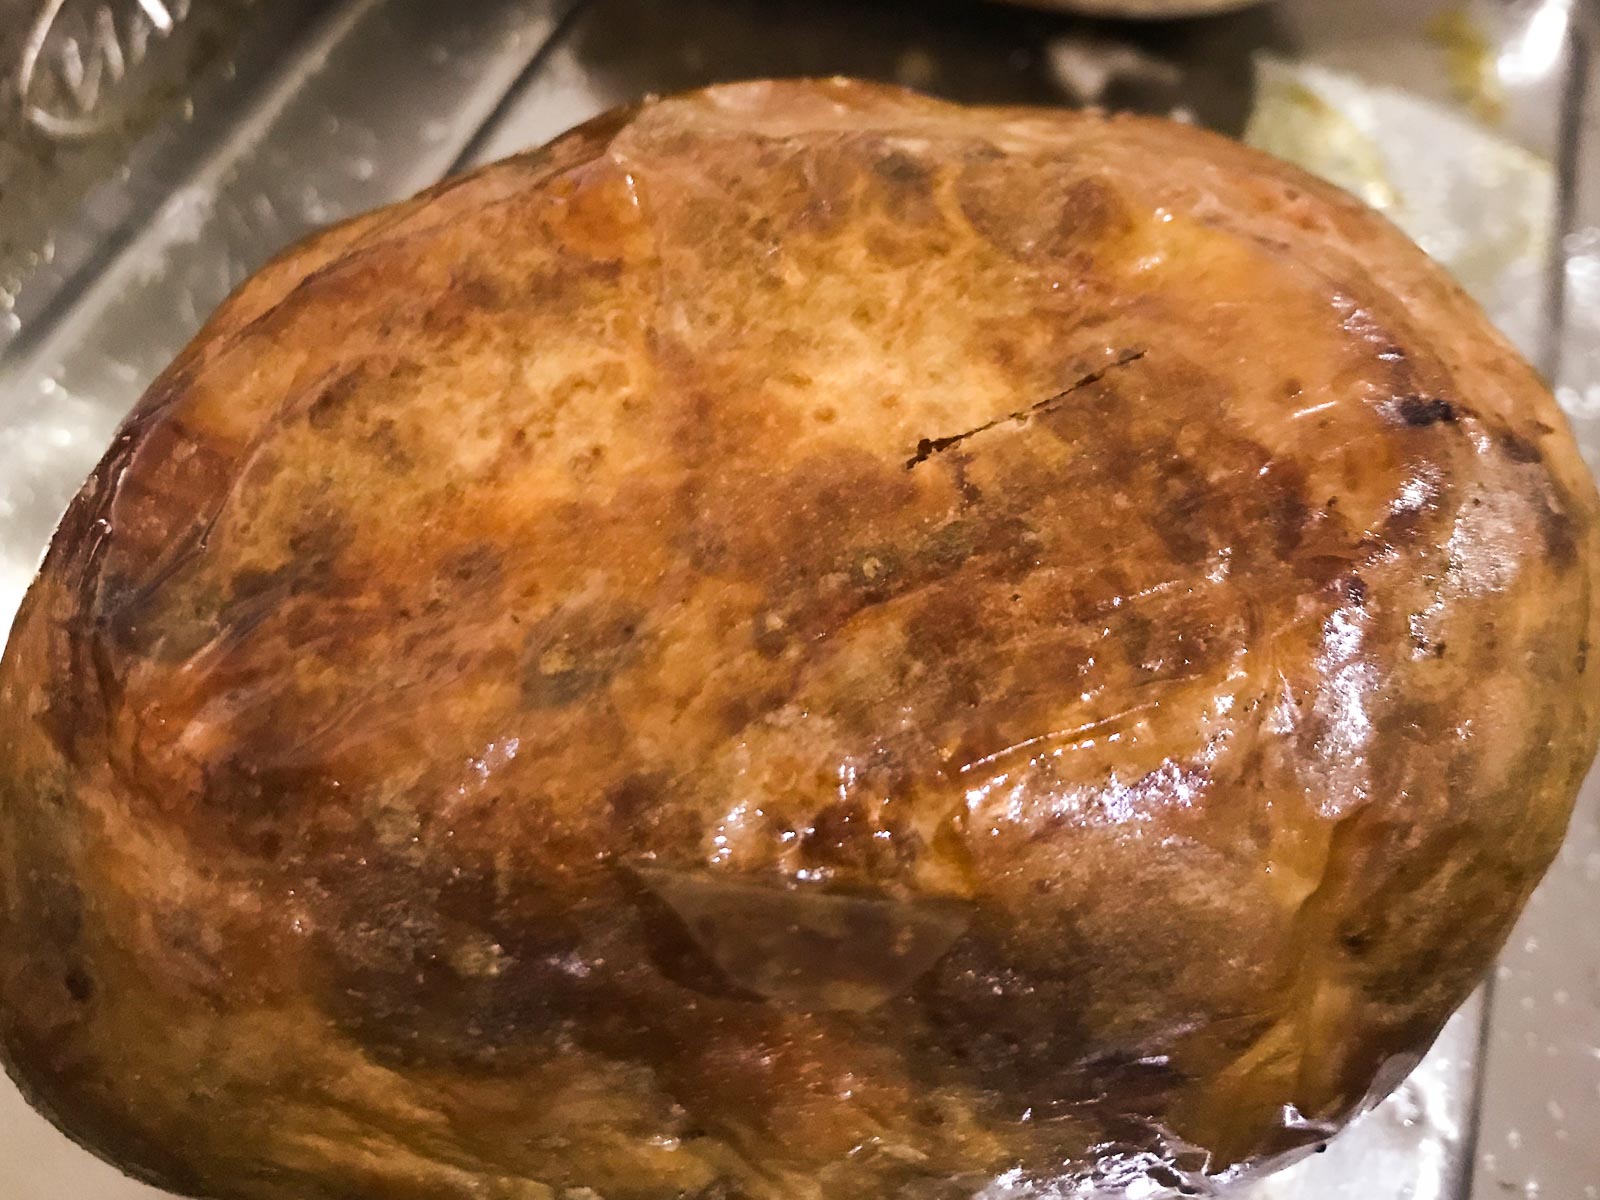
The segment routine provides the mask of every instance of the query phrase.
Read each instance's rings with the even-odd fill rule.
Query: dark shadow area
[[[963,0],[680,0],[593,0],[570,30],[570,46],[583,70],[616,87],[618,94],[667,93],[744,78],[845,75],[896,83],[964,102],[1085,105],[1159,114],[1184,113],[1207,126],[1236,134],[1249,113],[1253,89],[1251,54],[1262,48],[1287,52],[1288,34],[1270,6],[1218,17],[1165,22],[1118,22]]]

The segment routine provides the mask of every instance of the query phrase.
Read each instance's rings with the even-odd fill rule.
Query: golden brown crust
[[[580,1186],[614,1198],[960,1196],[1001,1172],[1025,1180],[1249,1163],[1315,1141],[1422,1048],[1480,975],[1557,845],[1596,736],[1596,492],[1550,395],[1458,289],[1377,215],[1294,170],[1193,128],[1069,112],[959,108],[879,86],[837,81],[737,84],[649,104],[315,238],[249,282],[146,396],[68,515],[15,629],[0,683],[0,1048],[35,1101],[89,1147],[170,1187],[234,1200],[545,1195]]]

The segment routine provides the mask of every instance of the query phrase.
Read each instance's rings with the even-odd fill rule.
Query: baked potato
[[[1399,1080],[1481,976],[1557,846],[1597,735],[1597,493],[1552,396],[1467,297],[1382,217],[1290,166],[1183,124],[1069,111],[959,107],[888,87],[839,80],[741,83],[642,104],[310,239],[247,281],[146,394],[69,510],[12,632],[0,679],[0,1049],[27,1096],[76,1140],[149,1182],[218,1200],[954,1198],[1148,1182],[1201,1189],[1306,1151]]]

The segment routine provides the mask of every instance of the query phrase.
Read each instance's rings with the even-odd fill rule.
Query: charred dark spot
[[[260,729],[240,728],[237,754],[205,768],[200,798],[208,831],[223,837],[238,852],[266,861],[276,860],[284,851],[284,822],[294,813],[318,807],[333,800],[338,793],[326,776],[317,769],[276,765],[268,761],[282,734],[269,717]]]
[[[565,707],[605,686],[638,653],[642,614],[621,602],[604,601],[597,604],[577,606],[556,611],[531,631],[526,642],[523,697],[534,708]]]
[[[88,1003],[95,995],[95,988],[92,980],[80,965],[72,965],[64,975],[63,982],[69,996],[77,1003]]]
[[[1088,267],[1099,245],[1124,233],[1131,224],[1126,206],[1114,186],[1094,176],[1072,178],[1047,172],[999,169],[987,162],[972,162],[965,165],[957,181],[957,194],[962,214],[977,233],[1006,255],[1026,261],[1070,262],[1075,258]]]
[[[919,597],[916,609],[908,618],[906,628],[909,650],[914,657],[936,670],[951,670],[959,667],[967,657],[961,649],[981,639],[982,621],[978,596],[970,589],[957,586],[931,588]]]
[[[350,544],[354,537],[354,526],[344,514],[328,507],[317,507],[307,511],[297,521],[287,540],[287,547],[295,557],[302,560],[308,567],[313,564],[320,568],[331,562]]]
[[[157,910],[152,920],[165,950],[163,961],[165,972],[173,979],[220,1008],[231,1002],[228,984],[229,969],[225,962],[223,942],[215,924],[200,913],[190,909]]]
[[[957,569],[976,554],[979,548],[979,528],[975,523],[957,520],[939,527],[928,538],[924,545],[924,553],[935,570],[943,571]]]
[[[1547,500],[1538,510],[1538,518],[1547,553],[1552,564],[1563,571],[1576,565],[1578,557],[1579,532],[1577,523],[1565,507]]]
[[[593,1003],[595,982],[575,929],[533,879],[502,879],[494,870],[440,860],[412,863],[391,854],[328,862],[316,880],[335,918],[324,922],[315,939],[326,971],[324,1006],[341,1026],[383,1061],[409,1066],[445,1065],[488,1072],[517,1068],[547,1048],[553,1030]]]
[[[1311,518],[1311,510],[1302,493],[1288,488],[1281,488],[1273,495],[1269,509],[1271,524],[1274,531],[1274,549],[1279,559],[1288,558],[1303,541],[1306,528]]]
[[[1073,1015],[1085,1011],[1084,979],[1065,967],[1077,940],[1064,925],[1056,942],[1061,969],[1029,958],[1019,947],[1007,944],[998,932],[975,927],[917,984],[916,995],[925,1020],[907,1064],[931,1086],[967,1083],[1009,1107],[999,1116],[1014,1121],[1030,1107],[1036,1119],[1050,1119],[1075,1101],[1093,1099],[1097,1080],[1081,1064],[1088,1040]]]
[[[1397,416],[1407,426],[1419,428],[1441,423],[1454,423],[1457,419],[1456,408],[1444,398],[1417,396],[1402,397],[1393,405]]]
[[[1148,670],[1157,670],[1159,654],[1152,654],[1153,637],[1156,627],[1151,619],[1131,608],[1125,608],[1119,612],[1115,626],[1116,640],[1131,665]]]
[[[1542,454],[1537,444],[1531,440],[1508,430],[1499,433],[1497,443],[1503,454],[1510,460],[1516,463],[1526,465],[1542,462]]]
[[[1340,936],[1340,943],[1347,952],[1353,956],[1358,957],[1364,956],[1371,951],[1374,943],[1373,935],[1370,930],[1352,930],[1344,933]]]
[[[1126,207],[1113,186],[1094,176],[1088,176],[1075,181],[1067,190],[1060,207],[1060,230],[1062,242],[1058,252],[1074,241],[1080,243],[1104,240],[1126,230],[1131,224]]]
[[[730,735],[736,735],[760,719],[779,709],[792,698],[793,683],[787,672],[779,673],[764,686],[726,695],[717,704],[714,710],[718,724]]]
[[[850,859],[852,848],[871,837],[872,831],[868,824],[866,811],[858,801],[842,800],[824,807],[813,816],[810,827],[801,839],[801,846],[808,858],[820,862],[832,863]]]
[[[933,184],[933,169],[900,150],[894,150],[871,163],[873,172],[894,190],[908,192],[918,198],[926,197]]]
[[[875,600],[885,598],[892,594],[903,581],[903,572],[898,553],[887,546],[868,550],[857,555],[850,564],[849,573],[853,585],[868,598]]]
[[[503,556],[492,544],[480,542],[461,549],[447,556],[441,564],[441,575],[463,586],[480,588],[498,581],[503,569]]]
[[[281,568],[270,570],[254,567],[247,567],[238,571],[231,579],[229,589],[233,601],[238,602],[248,601],[273,591],[279,590],[290,575]]]
[[[49,870],[40,865],[27,867],[22,877],[24,890],[29,897],[28,908],[41,939],[56,948],[64,948],[75,944],[81,935],[83,923],[83,896],[78,886],[63,869]]]
[[[1350,603],[1359,608],[1365,606],[1367,599],[1367,588],[1363,579],[1358,575],[1352,573],[1342,581],[1342,586],[1345,597]]]
[[[365,440],[367,449],[378,458],[383,468],[391,474],[403,475],[415,470],[415,462],[398,433],[394,419],[384,417],[375,422]],[[527,437],[521,429],[512,434],[511,443],[519,447]]]
[[[53,743],[75,757],[79,746],[104,729],[104,713],[98,701],[91,673],[79,667],[72,667],[70,658],[44,685],[45,706],[40,718],[42,728]],[[75,638],[72,657],[77,658],[87,648],[82,644],[89,639]]]
[[[356,969],[340,975],[342,997],[336,1007],[340,1025],[382,1060],[406,1066],[446,1064],[488,1071],[519,1069],[562,1020],[576,1016],[580,1006],[572,980],[562,971],[560,955],[501,962],[493,946],[476,950],[498,975],[468,981],[443,959],[420,954],[393,970]]]
[[[452,287],[468,307],[488,311],[493,311],[507,307],[512,299],[503,281],[498,278],[475,273],[453,272],[452,277]]]
[[[918,160],[902,152],[895,151],[876,160],[873,165],[876,172],[884,179],[894,185],[926,189],[932,175],[931,169]]]
[[[349,408],[350,402],[360,389],[361,377],[358,372],[352,371],[343,374],[326,383],[310,401],[306,408],[306,418],[311,427],[320,431],[329,429],[335,425]]]
[[[655,775],[630,775],[614,787],[606,797],[614,822],[620,826],[631,827],[638,823],[651,809],[659,806],[663,801],[665,782],[663,777]]]
[[[1211,509],[1212,491],[1202,470],[1190,460],[1172,456],[1164,462],[1155,480],[1154,531],[1175,563],[1190,565],[1203,561],[1210,554],[1211,542],[1205,518]]]

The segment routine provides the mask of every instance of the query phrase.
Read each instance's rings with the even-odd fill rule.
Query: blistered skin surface
[[[0,1044],[23,1087],[70,1134],[146,1179],[225,1200],[577,1196],[877,1200],[1086,1179],[1201,1178],[1309,1147],[1403,1073],[1485,968],[1557,845],[1596,736],[1597,496],[1550,395],[1465,297],[1380,217],[1294,170],[1191,127],[1066,112],[957,108],[891,89],[838,81],[734,85],[645,105],[313,239],[248,282],[147,395],[72,508],[13,633],[0,686]]]

